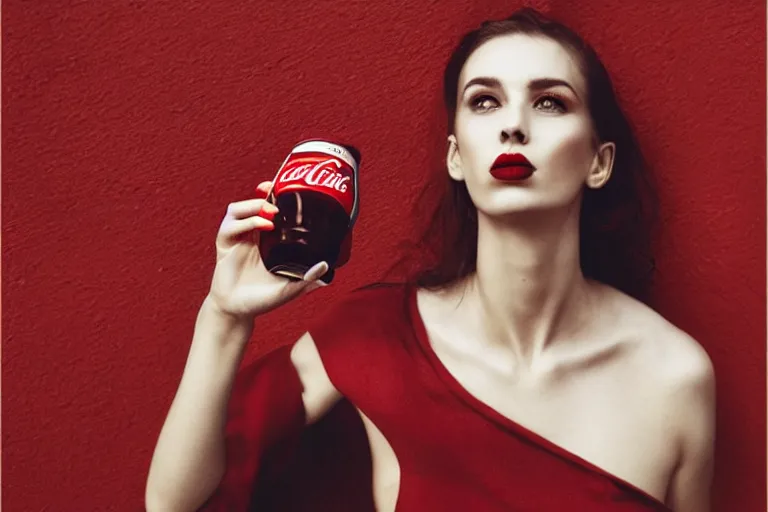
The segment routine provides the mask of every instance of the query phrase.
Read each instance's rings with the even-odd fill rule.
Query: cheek
[[[567,172],[583,178],[588,171],[593,157],[593,151],[591,134],[580,126],[568,127],[561,127],[543,131],[546,138],[543,142],[545,147],[549,146],[548,154],[549,166],[553,172]]]
[[[481,119],[477,117],[470,117],[463,119],[459,118],[457,121],[456,130],[457,141],[459,145],[463,164],[470,171],[486,165],[488,157],[492,160],[498,155],[494,153],[500,151],[500,144],[494,144],[499,138],[498,133],[493,123],[488,119]]]

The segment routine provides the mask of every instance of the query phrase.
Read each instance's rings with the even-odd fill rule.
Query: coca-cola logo
[[[294,167],[288,166],[279,178],[279,182],[285,184],[293,182],[303,182],[310,186],[319,187],[323,187],[335,190],[342,193],[346,193],[348,189],[348,184],[352,177],[339,172],[343,165],[340,161],[334,158],[330,158],[325,160],[317,162],[303,164],[299,163]]]

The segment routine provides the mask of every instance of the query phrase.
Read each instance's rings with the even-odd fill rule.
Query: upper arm
[[[312,336],[306,332],[296,343],[291,350],[291,360],[296,370],[303,387],[302,398],[306,415],[306,423],[311,424],[317,421],[331,409],[342,396],[332,383],[326,371]]]
[[[677,512],[710,512],[710,488],[712,480],[714,461],[715,417],[715,380],[712,364],[705,352],[697,345],[693,357],[686,358],[686,363],[676,387],[674,409],[680,435],[680,458],[670,483],[668,503]]]

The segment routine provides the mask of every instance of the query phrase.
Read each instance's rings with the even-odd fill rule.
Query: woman
[[[378,286],[357,291],[319,320],[290,349],[276,351],[250,370],[226,411],[238,364],[258,316],[322,285],[317,279],[328,269],[322,262],[308,272],[303,282],[287,282],[265,271],[250,232],[271,229],[276,207],[259,199],[231,204],[217,237],[217,262],[211,289],[200,311],[187,365],[155,451],[147,485],[148,510],[235,509],[253,501],[250,486],[277,462],[274,451],[343,402],[351,405],[361,418],[370,447],[373,504],[378,511],[442,510],[675,510],[681,512],[708,510],[714,431],[714,379],[710,360],[699,344],[624,291],[637,294],[644,277],[632,255],[642,178],[642,160],[629,127],[615,99],[609,77],[591,48],[565,27],[525,8],[504,21],[486,23],[463,38],[446,68],[444,88],[449,130],[446,164],[450,186],[444,200],[457,228],[440,233],[445,243],[436,263],[402,285]]]

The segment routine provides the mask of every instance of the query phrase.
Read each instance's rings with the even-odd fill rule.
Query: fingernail
[[[324,274],[328,270],[328,266],[326,262],[320,262],[310,268],[304,276],[303,279],[307,281],[315,281]]]
[[[275,212],[267,211],[263,209],[259,212],[258,216],[259,216],[268,220],[272,221],[276,215],[277,214],[276,210]]]

